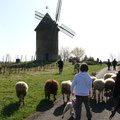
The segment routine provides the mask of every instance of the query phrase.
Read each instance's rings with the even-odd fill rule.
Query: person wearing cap
[[[80,67],[80,72],[77,74],[75,76],[72,83],[71,88],[71,92],[73,96],[75,94],[76,97],[76,113],[75,120],[80,120],[81,118],[81,113],[82,103],[84,103],[86,110],[86,112],[88,120],[91,120],[92,116],[92,114],[90,109],[89,94],[90,90],[92,86],[92,80],[88,72],[88,68],[89,69],[87,64],[86,63],[82,63]],[[75,93],[73,91],[74,91],[75,88]]]

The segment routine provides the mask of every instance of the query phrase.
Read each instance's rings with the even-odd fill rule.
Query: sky
[[[120,51],[119,47],[120,39],[120,0],[62,0],[62,4],[60,16],[60,20],[58,22],[59,25],[63,24],[67,26],[75,32],[75,37],[71,38],[65,34],[60,31],[59,34],[59,49],[63,47],[73,49],[76,47],[83,48],[87,56],[91,56],[96,59],[98,58],[103,61],[111,58],[111,54],[116,60],[120,60]],[[57,0],[0,0],[0,61],[6,59],[6,55],[10,55],[12,61],[15,61],[16,58],[22,58],[22,60],[30,60],[33,55],[34,57],[36,50],[36,34],[34,30],[36,28],[40,21],[35,18],[35,11],[38,11],[43,14],[49,13],[53,20],[55,20],[55,16],[57,5]],[[45,9],[47,5],[48,9]]]

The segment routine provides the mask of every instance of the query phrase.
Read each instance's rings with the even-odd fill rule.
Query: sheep
[[[69,80],[67,81],[65,81],[61,82],[61,90],[63,97],[63,102],[65,103],[64,93],[65,94],[67,95],[67,101],[71,100],[70,99],[71,89],[72,82]]]
[[[76,75],[76,70],[79,74],[80,64],[79,63],[75,63],[74,68],[74,72]]]
[[[94,76],[90,76],[92,80],[92,85],[93,87],[93,82],[98,78]]]
[[[105,80],[105,88],[106,98],[106,102],[107,100],[107,96],[111,97],[113,89],[115,82],[112,78],[109,78]]]
[[[115,81],[116,81],[116,74],[114,74],[110,77]]]
[[[18,82],[17,82],[15,86],[16,92],[16,94],[19,99],[19,103],[23,102],[23,106],[25,103],[24,98],[27,94],[28,90],[28,86],[27,83],[23,82],[24,81],[20,81]]]
[[[96,91],[97,89],[99,93],[98,94],[98,101],[100,101],[100,96],[102,93],[102,101],[103,99],[103,91],[105,87],[105,84],[104,79],[96,79],[96,81],[95,79],[93,83],[94,93],[95,93],[94,98],[96,98]]]
[[[50,80],[47,80],[44,86],[45,95],[46,99],[48,96],[48,100],[50,100],[50,94],[53,94],[54,96],[54,102],[56,99],[55,95],[56,96],[57,95],[57,91],[59,87],[59,85],[57,81],[53,79],[48,79]]]
[[[63,111],[62,118],[64,118],[64,114],[69,110],[70,110],[70,114],[73,118],[73,116],[75,112],[74,108],[75,110],[75,106],[76,102],[75,99],[70,100],[72,101],[67,102],[67,103]]]
[[[90,91],[90,95],[92,98],[95,94],[95,91],[93,85],[94,80],[96,80],[98,78],[94,76],[91,76],[92,82],[92,87]]]
[[[114,73],[105,73],[104,76],[104,80],[106,80],[106,79],[111,77],[112,76],[116,74]]]

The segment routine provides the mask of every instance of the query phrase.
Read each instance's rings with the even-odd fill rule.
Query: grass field
[[[7,75],[0,75],[0,120],[23,120],[33,113],[40,110],[41,107],[49,103],[49,101],[45,99],[44,92],[44,87],[45,81],[51,78],[52,78],[58,81],[59,83],[59,87],[58,91],[57,98],[61,95],[60,83],[63,81],[68,80],[73,80],[74,76],[73,66],[71,63],[65,62],[64,65],[64,69],[62,74],[58,74],[58,69],[59,68],[55,67],[51,69],[47,69],[44,71],[31,71],[33,70],[23,73]],[[20,106],[18,103],[18,98],[16,97],[15,86],[16,82],[18,82],[19,81],[24,81],[27,83],[29,87],[27,96],[25,98],[26,103],[23,107],[22,103]],[[105,65],[93,65],[89,66],[89,73],[95,72],[98,71],[103,68],[107,66]],[[53,96],[51,94],[51,100],[53,100]]]

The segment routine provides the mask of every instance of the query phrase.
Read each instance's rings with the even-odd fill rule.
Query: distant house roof
[[[35,27],[35,31],[45,28],[51,28],[54,24],[56,27],[56,22],[52,20],[52,19],[48,13],[46,13],[44,17],[40,22],[36,28]]]

